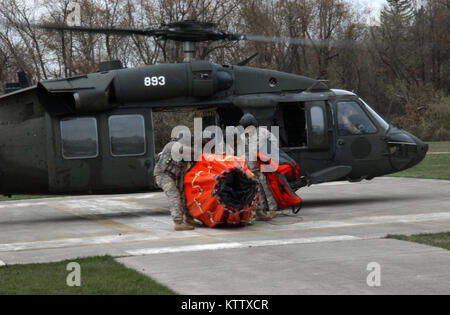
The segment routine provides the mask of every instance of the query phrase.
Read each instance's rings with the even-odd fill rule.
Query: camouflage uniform
[[[268,212],[274,213],[275,211],[279,210],[278,205],[270,190],[265,176],[260,170],[257,165],[257,162],[248,160],[247,164],[249,168],[255,176],[259,183],[262,189],[260,190],[261,196],[260,202],[258,204],[257,209],[257,213]],[[273,139],[273,135],[268,130],[264,128],[259,128],[261,129],[256,129],[258,133],[258,144],[266,143]],[[249,157],[249,139],[245,139],[246,155],[246,159],[250,158]],[[248,126],[240,137],[245,137],[246,134],[250,134],[250,130]],[[277,144],[272,141],[272,146]]]
[[[186,164],[184,161],[177,162],[172,159],[171,152],[173,146],[175,142],[173,141],[165,146],[159,157],[154,169],[154,174],[156,185],[161,188],[162,188],[169,200],[169,205],[170,213],[175,223],[180,225],[184,220],[184,209],[181,196],[180,191],[177,185],[177,180],[180,178]]]

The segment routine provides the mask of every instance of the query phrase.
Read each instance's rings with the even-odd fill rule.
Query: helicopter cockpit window
[[[381,128],[385,130],[389,129],[389,124],[373,109],[363,100],[360,98],[358,99],[364,104],[366,108],[372,116],[378,123]]]
[[[62,154],[65,159],[72,159],[93,158],[97,157],[99,152],[98,147],[98,141],[97,122],[95,118],[89,117],[85,117],[81,118],[77,118],[61,120],[60,124],[62,144]]]
[[[142,115],[114,115],[109,117],[109,130],[110,136],[111,154],[116,157],[125,156],[133,156],[142,155],[146,152],[145,129],[144,119]]]
[[[342,101],[338,103],[338,121],[339,135],[342,136],[350,135],[365,134],[376,133],[377,129],[376,127],[367,115],[362,109],[359,104],[354,101]]]
[[[325,122],[324,113],[322,108],[318,106],[312,106],[310,110],[311,118],[311,123],[312,131],[311,129],[312,136],[311,138],[313,142],[313,144],[319,144],[323,143],[325,135]]]

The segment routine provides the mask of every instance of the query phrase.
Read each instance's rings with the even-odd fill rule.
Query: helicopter
[[[429,147],[415,136],[388,123],[354,92],[329,88],[326,82],[294,74],[245,66],[249,60],[237,65],[221,65],[195,59],[195,44],[199,42],[229,40],[252,40],[251,36],[228,33],[218,30],[215,24],[189,20],[163,25],[159,29],[97,28],[77,26],[37,24],[32,27],[49,30],[151,36],[183,43],[184,61],[179,63],[147,65],[135,68],[123,68],[120,62],[108,62],[101,64],[98,72],[67,78],[39,82],[30,88],[18,83],[18,89],[0,97],[0,193],[7,195],[16,194],[64,194],[125,193],[147,191],[156,188],[153,177],[153,170],[157,153],[154,115],[160,111],[190,110],[198,112],[205,125],[236,126],[244,113],[252,113],[262,126],[279,126],[280,148],[299,164],[303,178],[302,182],[292,184],[295,189],[308,185],[337,181],[362,181],[407,169],[423,160]]]

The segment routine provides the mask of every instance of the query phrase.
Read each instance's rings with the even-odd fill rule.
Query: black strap
[[[293,206],[292,209],[293,214],[298,214],[302,208],[302,202],[301,202],[297,205],[297,209],[296,206]]]

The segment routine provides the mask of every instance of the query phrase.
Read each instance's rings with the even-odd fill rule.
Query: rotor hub
[[[200,22],[192,20],[185,20],[187,21],[176,22],[167,24],[163,24],[160,28],[152,31],[157,38],[183,42],[201,42],[208,41],[231,40],[237,40],[241,39],[239,35],[233,34],[229,34],[219,30],[218,29],[216,24],[208,22]]]

